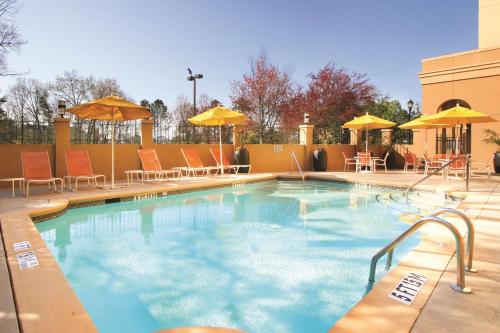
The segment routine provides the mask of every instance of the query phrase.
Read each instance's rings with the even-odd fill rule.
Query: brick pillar
[[[141,122],[141,145],[143,149],[148,149],[153,148],[154,141],[153,138],[153,132],[154,120],[142,119]]]
[[[299,143],[305,146],[304,170],[312,170],[312,156],[314,148],[313,143],[313,139],[314,125],[310,124],[299,125]]]
[[[390,146],[392,142],[392,138],[393,130],[391,129],[382,129],[381,132],[381,145],[384,146]]]
[[[243,132],[244,128],[244,125],[233,125],[232,129],[232,133],[233,145],[235,150],[239,147],[240,147],[242,143],[241,140],[241,135],[239,135]]]
[[[54,123],[55,137],[55,162],[54,164],[56,177],[64,177],[67,172],[66,168],[65,155],[65,151],[71,149],[70,132],[70,119],[66,118],[55,118],[53,122]]]

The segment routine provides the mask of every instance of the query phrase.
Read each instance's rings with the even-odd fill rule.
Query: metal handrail
[[[293,168],[293,160],[295,160],[297,166],[300,174],[304,182],[305,178],[302,170],[295,154],[294,151],[291,151],[290,158],[290,174],[292,174]]]
[[[435,217],[436,217],[444,213],[451,213],[456,215],[461,218],[465,223],[467,227],[467,259],[465,267],[465,271],[477,274],[478,270],[472,267],[473,261],[473,257],[475,238],[475,229],[473,224],[471,220],[463,213],[455,209],[451,208],[441,208],[429,215]]]
[[[447,213],[454,214],[461,218],[465,223],[467,227],[467,247],[466,251],[467,255],[467,259],[465,265],[465,271],[473,273],[478,273],[477,269],[472,268],[475,237],[475,231],[474,226],[470,219],[463,213],[455,209],[444,207],[446,208],[441,208],[435,211],[428,216],[437,217],[442,214]],[[389,270],[392,264],[392,260],[393,254],[394,249],[391,249],[388,253],[386,264],[386,270]]]
[[[387,253],[388,253],[388,260],[392,260],[393,249],[401,242],[427,223],[437,223],[443,225],[452,233],[455,240],[456,248],[457,264],[456,273],[457,275],[456,284],[450,284],[451,288],[462,293],[471,293],[471,289],[465,286],[464,254],[464,248],[463,239],[459,231],[454,225],[441,218],[433,216],[428,216],[419,220],[385,247],[375,254],[372,258],[370,266],[369,281],[366,290],[366,294],[371,290],[375,282],[375,277],[376,267],[379,259]]]
[[[460,157],[455,157],[447,162],[437,169],[433,171],[416,182],[415,182],[408,187],[405,191],[405,200],[406,204],[409,204],[409,194],[410,190],[427,179],[431,176],[434,175],[440,171],[447,167],[452,163],[462,158]],[[467,192],[469,189],[469,165],[470,161],[468,156],[467,155],[466,172],[466,182]]]

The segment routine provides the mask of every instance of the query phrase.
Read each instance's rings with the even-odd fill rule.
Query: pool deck
[[[443,191],[466,197],[459,207],[473,220],[476,231],[474,266],[480,273],[466,273],[466,285],[474,290],[472,294],[466,295],[454,291],[448,286],[455,278],[454,244],[447,230],[438,226],[425,227],[421,243],[398,266],[394,268],[374,287],[372,291],[331,328],[330,333],[351,332],[466,332],[474,331],[499,332],[500,312],[500,250],[498,244],[500,237],[500,176],[493,176],[490,181],[484,176],[472,178],[470,192],[465,193],[463,180],[445,180],[439,176],[433,176],[417,188],[422,190]],[[47,192],[47,186],[40,186],[34,189],[29,199],[22,197],[11,198],[11,190],[6,188],[0,189],[0,224],[4,255],[0,255],[0,332],[97,332],[96,327],[78,299],[35,227],[32,221],[64,213],[68,206],[95,204],[102,204],[107,199],[119,197],[128,200],[146,198],[150,195],[164,195],[207,188],[226,186],[238,186],[246,182],[269,180],[291,176],[285,173],[261,174],[185,178],[161,184],[139,184],[113,189],[95,189],[84,185],[79,192],[66,191],[62,194]],[[307,177],[329,180],[335,180],[405,188],[423,175],[391,170],[388,174],[358,174],[351,172],[306,173]],[[389,299],[387,295],[408,271],[425,275],[428,279],[412,305],[408,306]],[[20,270],[12,243],[29,240],[40,265],[30,269]],[[465,228],[457,221],[460,231],[465,234]]]

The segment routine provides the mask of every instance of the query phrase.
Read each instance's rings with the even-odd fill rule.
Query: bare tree
[[[249,116],[257,125],[257,129],[259,140],[262,144],[264,138],[268,133],[272,135],[276,126],[281,123],[290,102],[293,96],[293,88],[290,76],[290,73],[281,70],[276,66],[270,63],[265,52],[262,52],[257,59],[251,61],[250,66],[250,72],[243,75],[242,79],[231,83],[232,89],[231,99],[234,105]]]
[[[176,100],[176,104],[174,110],[174,118],[178,125],[187,125],[188,123],[187,119],[193,116],[193,105],[189,100],[189,98],[183,95],[179,95]]]
[[[126,98],[124,91],[121,88],[119,84],[116,79],[112,78],[108,78],[96,80],[92,78],[88,78],[92,81],[91,88],[91,93],[92,99],[96,99],[103,98],[109,96],[116,96]]]
[[[26,128],[26,135],[23,134],[23,138],[37,139],[37,142],[41,142],[44,131],[49,125],[54,113],[54,109],[52,109],[48,102],[49,96],[49,92],[47,86],[35,79],[28,79],[22,78],[17,80],[15,84],[9,89],[9,111],[12,118],[20,120],[23,132]],[[25,124],[25,122],[30,122],[33,124]]]
[[[73,107],[88,101],[92,96],[92,91],[95,85],[93,76],[86,77],[79,75],[75,70],[70,71],[66,71],[61,75],[56,76],[55,80],[49,86],[51,91],[55,98],[65,100],[68,104],[69,107]]]
[[[18,11],[17,0],[0,0],[0,76],[15,75],[15,73],[9,73],[7,61],[7,55],[11,52],[19,52],[22,45],[26,43],[21,37],[18,28],[12,20],[15,15]]]

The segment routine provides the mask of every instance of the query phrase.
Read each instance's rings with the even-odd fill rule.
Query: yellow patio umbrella
[[[396,123],[374,116],[368,114],[368,112],[364,115],[359,117],[355,117],[354,119],[346,123],[341,127],[345,128],[356,129],[362,129],[366,130],[366,153],[368,153],[368,129],[379,129],[388,128],[392,127],[396,125]]]
[[[443,124],[432,124],[424,122],[423,120],[428,118],[431,116],[427,115],[422,115],[422,116],[413,120],[398,126],[399,128],[404,129],[425,129],[425,149],[426,155],[428,150],[427,130],[430,129],[434,129],[450,127],[453,125]]]
[[[113,121],[111,122],[143,119],[152,117],[152,115],[146,108],[116,96],[110,96],[98,99],[91,102],[82,104],[66,110],[80,118],[87,119]],[[111,139],[112,143],[112,183],[111,187],[115,189],[114,182],[114,147],[115,125],[113,122],[112,127],[112,135]]]
[[[434,124],[446,124],[452,126],[456,126],[458,131],[460,125],[472,123],[479,123],[494,122],[499,121],[486,114],[469,109],[461,106],[457,102],[456,106],[433,115],[421,120],[425,123]],[[459,137],[457,134],[456,139],[456,154],[459,154],[459,149],[458,145]]]
[[[219,126],[219,145],[221,170],[221,174],[224,174],[223,164],[222,149],[222,144],[221,125],[232,125],[236,124],[241,123],[248,120],[247,116],[243,114],[224,107],[219,105],[219,106],[210,109],[198,115],[188,119],[192,124],[204,126]]]

